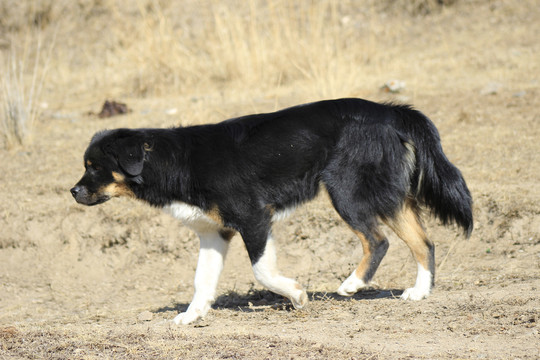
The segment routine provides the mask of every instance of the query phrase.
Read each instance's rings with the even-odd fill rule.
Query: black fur
[[[407,201],[427,207],[445,224],[455,222],[469,235],[473,227],[471,195],[459,170],[449,162],[442,150],[438,132],[433,124],[426,116],[406,105],[381,104],[359,99],[338,99],[306,104],[271,113],[245,116],[216,124],[168,129],[121,129],[104,131],[95,135],[85,155],[85,162],[98,166],[98,170],[87,167],[87,172],[72,192],[77,201],[89,205],[98,197],[90,198],[89,194],[97,189],[96,181],[104,185],[111,179],[107,175],[95,176],[98,172],[119,173],[125,178],[122,184],[138,198],[158,208],[174,202],[183,202],[207,211],[217,208],[224,227],[238,231],[242,236],[252,262],[256,262],[263,253],[270,230],[273,213],[305,202],[317,196],[321,183],[325,185],[337,211],[352,228],[365,233],[376,227],[378,219],[392,219]]]

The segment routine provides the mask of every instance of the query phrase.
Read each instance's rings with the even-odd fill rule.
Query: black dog
[[[415,286],[405,291],[401,298],[419,300],[429,295],[434,281],[434,245],[425,235],[419,215],[423,206],[429,209],[445,224],[455,222],[469,235],[473,228],[471,195],[460,172],[444,155],[436,127],[426,116],[406,105],[379,104],[359,99],[339,99],[306,104],[271,113],[245,116],[216,124],[168,129],[121,129],[99,132],[93,138],[84,156],[85,174],[71,191],[77,202],[87,205],[99,204],[118,196],[130,196],[167,210],[196,232],[200,238],[200,252],[195,278],[195,294],[187,311],[177,316],[174,322],[186,324],[204,316],[214,300],[216,288],[230,239],[237,231],[242,237],[250,258],[256,279],[267,288],[290,299],[296,308],[304,307],[308,300],[305,290],[294,280],[281,276],[276,266],[275,244],[271,232],[273,222],[299,205],[316,197],[323,183],[336,210],[360,239],[364,254],[358,266],[337,290],[340,295],[349,296],[368,285],[388,248],[388,241],[379,229],[378,220],[384,222],[409,246],[418,265],[418,273]]]

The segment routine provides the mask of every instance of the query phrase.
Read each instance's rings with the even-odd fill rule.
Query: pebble
[[[144,311],[140,313],[139,313],[137,317],[138,320],[141,321],[151,321],[153,318],[153,313],[149,311]]]

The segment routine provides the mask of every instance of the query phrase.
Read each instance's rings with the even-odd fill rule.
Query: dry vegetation
[[[540,273],[540,61],[540,8],[536,0],[438,0],[294,1],[277,0],[221,1],[5,0],[0,3],[0,121],[0,327],[0,358],[347,358],[351,359],[436,358],[539,358],[538,333]],[[474,196],[476,229],[469,241],[429,220],[427,227],[437,246],[437,286],[430,300],[415,303],[398,301],[395,297],[414,280],[415,267],[406,248],[391,234],[391,247],[375,279],[379,287],[344,300],[334,292],[362,254],[357,241],[321,196],[275,228],[282,271],[307,285],[311,302],[309,309],[294,312],[284,300],[263,290],[254,281],[240,238],[235,238],[220,286],[220,296],[207,319],[191,327],[176,327],[167,322],[190,301],[198,245],[193,234],[165,215],[140,203],[119,199],[98,207],[84,208],[74,203],[68,191],[82,173],[82,153],[91,134],[101,128],[167,126],[212,122],[242,114],[272,110],[297,103],[342,96],[410,102],[430,116],[439,128],[448,157],[462,169]],[[127,115],[101,120],[94,115],[106,99],[125,101],[133,111]],[[31,115],[27,124],[9,122],[11,101]],[[406,88],[397,94],[382,92],[380,87],[392,78],[406,82]]]

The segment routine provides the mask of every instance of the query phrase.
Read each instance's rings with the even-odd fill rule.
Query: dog
[[[341,296],[351,296],[369,284],[388,248],[388,241],[378,225],[383,222],[409,246],[418,268],[415,286],[402,292],[402,299],[419,300],[428,296],[434,284],[435,269],[434,244],[425,234],[420,216],[426,208],[444,224],[456,223],[469,236],[473,228],[472,198],[462,174],[444,155],[436,127],[425,115],[408,105],[373,102],[361,99],[348,98],[322,101],[292,107],[276,112],[244,116],[213,124],[163,129],[118,129],[101,131],[94,135],[84,155],[85,173],[70,192],[77,202],[86,205],[97,205],[119,196],[139,199],[171,214],[197,233],[200,239],[200,249],[194,282],[194,296],[187,310],[173,318],[176,324],[188,324],[206,315],[215,299],[217,285],[231,238],[239,232],[246,247],[255,277],[264,287],[289,299],[296,309],[303,308],[308,302],[307,293],[297,281],[281,275],[276,265],[276,246],[271,229],[274,222],[317,195],[324,186],[336,211],[358,237],[364,253],[358,266],[336,291]]]

